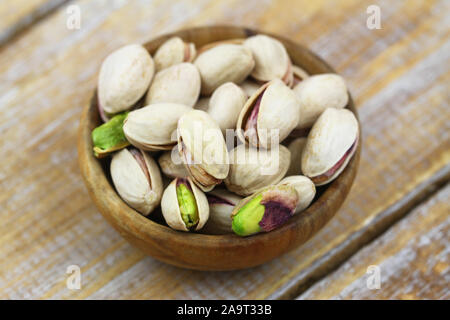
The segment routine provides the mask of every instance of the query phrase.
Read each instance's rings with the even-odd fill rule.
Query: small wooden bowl
[[[361,149],[361,137],[355,154],[345,169],[338,178],[325,187],[321,187],[315,200],[307,210],[295,216],[284,225],[273,231],[244,238],[233,235],[208,235],[176,231],[143,216],[128,206],[117,194],[110,180],[107,160],[100,161],[94,157],[92,149],[91,131],[100,124],[97,106],[96,92],[95,91],[90,104],[84,108],[80,123],[78,141],[79,162],[85,183],[92,198],[103,216],[124,238],[147,254],[157,259],[180,267],[201,270],[229,270],[246,268],[256,266],[271,260],[303,244],[322,228],[334,215],[345,199],[350,189],[357,171]],[[158,46],[172,36],[178,36],[189,42],[194,42],[197,47],[216,41],[243,38],[257,34],[267,34],[280,40],[285,46],[293,62],[311,74],[334,72],[330,66],[306,48],[283,37],[242,27],[222,26],[213,26],[188,29],[161,36],[145,44],[146,48],[153,54]],[[357,115],[351,96],[348,108]]]

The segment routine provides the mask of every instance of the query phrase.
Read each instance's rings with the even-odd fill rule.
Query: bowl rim
[[[312,231],[305,229],[307,225],[312,224],[319,218],[318,213],[325,217],[325,222],[318,229],[328,222],[344,201],[353,183],[357,170],[362,146],[360,121],[350,93],[347,108],[353,112],[358,121],[359,133],[359,140],[356,152],[340,175],[328,185],[321,195],[304,211],[294,216],[282,226],[268,233],[261,233],[248,237],[240,237],[234,234],[218,235],[212,235],[174,230],[167,226],[158,223],[142,215],[126,204],[116,192],[103,169],[100,161],[94,157],[92,150],[92,142],[90,133],[93,128],[90,119],[91,112],[98,112],[91,109],[96,109],[96,89],[94,89],[89,104],[83,107],[78,133],[78,158],[82,176],[91,197],[101,213],[122,235],[126,236],[124,230],[145,241],[152,241],[156,245],[160,245],[159,240],[163,241],[169,239],[175,244],[182,244],[188,241],[191,246],[214,249],[221,248],[233,248],[249,246],[262,243],[283,237],[287,230],[294,230],[299,233]],[[294,48],[301,48],[313,59],[319,62],[327,72],[336,73],[322,58],[304,46],[287,38],[261,30],[239,26],[221,25],[214,25],[183,29],[157,36],[144,43],[144,47],[151,51],[166,39],[175,36],[183,38],[188,34],[197,32],[204,29],[227,28],[233,31],[244,33],[247,37],[256,34],[263,34],[271,36]],[[331,213],[319,209],[329,203],[335,203],[337,208]],[[109,197],[118,200],[119,207],[115,208],[109,207],[108,202]],[[342,190],[341,181],[349,179],[350,186]],[[319,230],[303,236],[308,239]],[[116,223],[121,224],[122,230],[117,229]],[[297,242],[293,237],[287,241]],[[93,179],[98,179],[94,186]],[[308,69],[303,63],[301,67]]]

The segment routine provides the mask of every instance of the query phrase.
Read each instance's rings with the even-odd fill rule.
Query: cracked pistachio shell
[[[113,114],[127,110],[131,107],[144,95],[148,88],[154,74],[154,62],[150,55],[142,45],[136,44],[132,44],[123,47],[115,51],[106,57],[101,67],[98,82],[98,96],[99,104],[107,114]]]
[[[201,93],[204,95],[208,95],[221,85],[227,82],[241,83],[250,73],[254,66],[254,61],[250,50],[249,50],[242,45],[232,44],[221,44],[201,53],[194,62],[200,73],[202,82],[201,89]]]
[[[240,201],[233,210],[232,215],[232,229],[238,236],[249,236],[261,232],[269,232],[285,224],[294,214],[299,198],[295,188],[289,185],[276,185],[269,186],[260,190],[254,194]]]
[[[209,217],[208,221],[202,231],[207,234],[224,234],[233,233],[231,225],[232,223],[231,214],[234,208],[243,198],[239,196],[230,192],[225,189],[216,189],[206,194],[208,200],[209,206]]]
[[[302,152],[306,144],[307,139],[303,137],[301,137],[293,140],[289,143],[288,148],[291,153],[291,160],[289,168],[286,175],[289,176],[295,175],[299,175],[302,173],[301,166],[301,160]]]
[[[258,35],[247,38],[243,45],[251,50],[255,62],[255,66],[251,74],[254,79],[265,82],[270,81],[277,78],[282,80],[289,86],[291,86],[293,82],[293,77],[292,64],[284,45],[279,41],[271,37],[264,35]]]
[[[124,122],[123,129],[125,136],[130,143],[138,148],[149,151],[170,150],[176,143],[174,133],[177,127],[177,123],[180,117],[185,113],[193,109],[189,107],[181,104],[169,103],[156,103],[130,112]]]
[[[264,148],[270,148],[273,142],[279,143],[284,140],[297,125],[300,116],[299,111],[299,104],[294,92],[279,79],[275,79],[265,84],[248,99],[238,118],[237,127],[237,134],[239,139],[243,142],[255,146],[260,146]]]
[[[208,220],[209,216],[209,207],[207,199],[204,193],[194,184],[190,178],[185,179],[181,178],[175,178],[164,191],[161,202],[161,208],[163,216],[167,224],[173,229],[183,231],[200,230]],[[194,219],[190,220],[186,216],[194,217]]]
[[[317,186],[323,185],[328,183],[335,179],[343,170],[353,155],[356,149],[358,141],[359,131],[357,119],[351,111],[344,109],[327,108],[315,123],[308,136],[306,144],[302,154],[302,162],[301,166],[304,175],[309,177]]]
[[[234,129],[240,112],[245,104],[247,97],[243,90],[238,86],[231,82],[227,82],[216,89],[213,93],[209,101],[208,114],[216,121],[225,136],[226,129]]]
[[[345,107],[348,102],[348,97],[347,88],[344,80],[340,75],[330,73],[311,76],[295,86],[293,90],[298,98],[300,105],[300,111],[301,117],[297,126],[298,129],[310,128],[326,108],[333,108],[340,109]]]
[[[294,77],[293,82],[293,86],[294,88],[297,84],[306,79],[310,76],[309,75],[305,70],[298,66],[294,65],[293,66],[293,75]]]
[[[201,84],[200,75],[196,67],[190,63],[181,63],[169,67],[156,73],[145,99],[146,105],[150,104],[163,102],[168,103],[176,103],[183,104],[190,107],[193,107],[197,101],[200,93],[200,88]]]
[[[209,107],[209,103],[210,97],[202,97],[204,98],[199,98],[197,102],[194,107],[194,109],[201,110],[207,112],[207,111]]]
[[[183,62],[191,62],[195,59],[196,51],[195,44],[189,43],[184,42],[181,38],[177,37],[172,37],[164,42],[158,49],[154,55],[154,59],[156,71],[158,71]]]
[[[122,199],[130,206],[145,216],[149,215],[160,203],[163,189],[161,175],[158,167],[155,161],[146,153],[134,148],[132,149],[124,149],[118,152],[113,155],[110,167],[111,178],[116,189]]]
[[[191,178],[203,191],[210,191],[218,184],[227,177],[229,171],[228,154],[224,138],[218,125],[206,112],[199,110],[191,110],[183,115],[179,120],[177,133],[178,135],[178,146],[181,158],[185,164]]]
[[[295,188],[299,197],[299,201],[295,209],[295,213],[299,213],[308,207],[311,203],[314,198],[316,193],[316,189],[314,183],[307,177],[300,175],[293,176],[289,176],[281,180],[278,184],[281,185],[289,185]]]
[[[178,148],[175,146],[173,150],[164,152],[159,158],[158,161],[162,172],[167,176],[173,178],[180,178],[187,177],[188,173],[179,155]]]
[[[261,86],[261,84],[257,82],[250,79],[246,79],[245,81],[240,84],[241,89],[246,93],[247,97],[251,97]]]
[[[130,145],[123,132],[123,123],[128,114],[128,112],[117,114],[117,115],[113,117],[107,122],[95,128],[92,132],[93,147],[94,155],[98,158],[102,158],[107,156],[111,153],[117,151]]]
[[[279,145],[279,149],[275,148],[268,150],[262,148],[258,149],[241,144],[229,152],[230,161],[230,169],[228,177],[224,180],[227,190],[243,196],[247,196],[253,193],[259,189],[266,186],[278,183],[285,175],[288,169],[290,162],[290,151],[282,145]]]

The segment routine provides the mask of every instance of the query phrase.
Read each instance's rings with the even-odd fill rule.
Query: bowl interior
[[[188,268],[204,270],[227,270],[251,267],[268,261],[288,251],[305,242],[330,220],[346,198],[355,177],[360,156],[361,139],[355,154],[339,177],[331,183],[323,187],[318,187],[318,192],[315,199],[308,209],[290,219],[285,225],[273,231],[244,238],[233,235],[207,235],[199,233],[185,233],[173,230],[165,225],[160,212],[153,212],[149,218],[143,216],[123,202],[114,189],[109,174],[109,159],[99,160],[93,157],[91,135],[92,130],[101,123],[98,113],[96,92],[95,90],[90,103],[83,111],[79,129],[78,148],[80,168],[88,190],[102,215],[129,241],[151,256],[171,264]],[[257,34],[267,34],[280,40],[285,46],[294,64],[301,67],[311,74],[334,72],[328,64],[304,47],[280,36],[246,28],[226,26],[217,26],[187,29],[161,36],[144,44],[151,54],[167,39],[176,35],[189,42],[194,42],[198,48],[212,42],[246,37]],[[347,107],[357,115],[351,96]]]

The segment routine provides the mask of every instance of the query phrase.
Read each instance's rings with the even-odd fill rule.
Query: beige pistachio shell
[[[196,51],[195,45],[192,43],[188,43],[184,42],[181,38],[177,37],[172,37],[163,43],[158,49],[154,55],[154,59],[156,71],[158,71],[183,62],[190,62],[195,59]]]
[[[166,151],[159,157],[158,162],[162,172],[167,176],[171,178],[175,178],[179,177],[180,178],[187,177],[188,173],[180,157],[177,145],[170,151]]]
[[[113,155],[110,167],[110,171],[113,183],[121,198],[130,206],[145,216],[149,215],[160,203],[163,189],[161,175],[158,167],[155,161],[146,153],[136,149],[132,150],[124,149]],[[133,155],[133,152],[137,154],[136,156]],[[136,157],[139,156],[139,162]]]
[[[259,83],[255,81],[250,79],[246,79],[245,81],[240,84],[241,89],[246,93],[247,97],[251,97],[261,86],[261,83]]]
[[[216,89],[213,93],[209,102],[208,114],[216,121],[225,136],[226,129],[234,129],[240,112],[245,104],[247,97],[243,90],[238,86],[231,82],[227,82]]]
[[[288,148],[291,153],[291,160],[289,168],[286,175],[289,176],[298,175],[302,174],[301,165],[301,160],[302,152],[306,144],[307,139],[303,137],[301,137],[293,140],[289,143]]]
[[[238,118],[237,127],[237,134],[239,139],[243,142],[255,146],[260,146],[264,148],[270,148],[272,143],[279,143],[285,139],[296,126],[300,118],[298,101],[292,90],[288,87],[278,78],[269,82],[264,85],[248,99]],[[255,114],[253,112],[259,99],[262,95],[259,106],[259,111]],[[254,126],[249,126],[249,122],[253,119]]]
[[[102,64],[98,80],[98,94],[99,104],[107,114],[113,114],[127,110],[141,98],[147,90],[154,74],[154,62],[150,55],[142,45],[136,44],[132,44],[123,47],[113,52],[106,58]]]
[[[357,145],[359,133],[358,123],[353,113],[346,109],[327,108],[315,123],[308,136],[306,144],[302,154],[302,173],[312,179],[316,186],[328,183],[335,179],[343,170],[355,152]]]
[[[309,75],[305,70],[298,66],[294,65],[292,66],[293,70],[293,77],[294,75],[293,83],[294,88],[297,84],[306,79],[310,76]]]
[[[287,85],[291,86],[293,80],[292,65],[287,52],[283,44],[279,41],[269,36],[263,35],[258,35],[247,38],[243,45],[251,50],[255,61],[255,66],[251,74],[253,78],[259,81],[270,81],[277,78],[283,80]]]
[[[348,102],[348,97],[347,88],[344,79],[339,75],[329,73],[331,74],[322,74],[312,76],[297,84],[293,90],[298,98],[300,105],[300,112],[301,116],[296,129],[310,128],[326,108],[333,108],[340,109],[345,107]]]
[[[183,115],[179,120],[178,125],[178,144],[180,155],[184,162],[191,178],[203,191],[210,191],[218,184],[227,177],[229,171],[228,154],[224,138],[218,125],[206,112],[199,110],[191,110]]]
[[[299,201],[295,210],[295,213],[299,213],[308,207],[311,203],[314,198],[316,193],[316,189],[314,183],[307,177],[300,175],[293,176],[289,176],[281,180],[278,184],[281,185],[290,185],[294,187],[299,197]]]
[[[210,97],[202,97],[204,98],[199,98],[197,102],[194,107],[194,109],[201,110],[207,112],[207,111],[209,107],[209,103]]]
[[[288,149],[282,145],[280,145],[269,150],[252,148],[242,144],[230,151],[229,155],[230,159],[230,170],[228,176],[224,181],[227,189],[239,195],[246,196],[252,194],[259,189],[266,186],[278,183],[285,175],[289,167],[291,155]]]
[[[176,103],[183,104],[190,107],[193,107],[197,101],[200,93],[200,88],[201,84],[200,75],[196,67],[190,63],[181,63],[169,67],[157,72],[147,93],[145,103],[150,104],[163,102],[170,103]]]
[[[233,209],[243,198],[224,189],[216,189],[206,194],[208,200],[209,206],[209,217],[208,221],[201,231],[207,234],[227,234],[233,232],[231,226],[232,222],[231,215]]]
[[[171,103],[156,103],[130,112],[124,122],[123,129],[125,135],[128,141],[133,145],[141,149],[149,151],[170,150],[176,144],[175,135],[178,121],[181,116],[192,109],[186,105]]]
[[[202,82],[201,89],[201,93],[204,95],[208,95],[221,85],[227,82],[241,83],[250,73],[254,66],[254,61],[251,52],[242,45],[232,44],[222,44],[214,47],[201,53],[194,62],[200,73]]]
[[[161,202],[161,208],[163,216],[167,224],[173,229],[183,231],[190,231],[187,227],[181,216],[180,208],[176,191],[177,181],[180,178],[175,178],[164,191]],[[190,187],[195,198],[197,207],[199,220],[194,229],[199,230],[203,228],[209,217],[209,207],[207,199],[204,193],[194,184],[190,178],[185,179]]]

